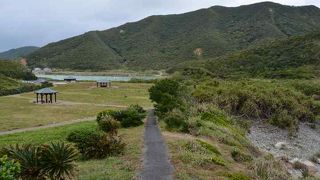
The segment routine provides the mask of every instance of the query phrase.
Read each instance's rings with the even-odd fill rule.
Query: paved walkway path
[[[92,121],[96,120],[96,117],[87,117],[89,118],[75,119],[77,120],[66,121],[58,123],[50,124],[36,127],[32,127],[26,128],[18,129],[7,131],[0,131],[0,136],[3,135],[13,134],[22,132],[33,131],[43,129],[49,128],[62,126],[66,125],[73,124],[81,122]]]
[[[144,180],[171,180],[174,169],[169,160],[168,151],[165,143],[162,137],[159,127],[158,127],[156,118],[154,114],[154,110],[150,110],[145,126],[144,141],[144,151],[145,149],[143,160],[143,168],[139,176],[139,179]]]

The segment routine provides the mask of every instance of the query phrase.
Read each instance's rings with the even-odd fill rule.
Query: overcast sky
[[[206,8],[214,5],[233,6],[262,2],[258,0],[0,0],[0,52],[6,50],[13,48],[30,45],[37,46],[42,46],[48,43],[81,34],[88,31],[95,30],[103,30],[120,25],[125,23],[139,20],[150,15],[169,14],[173,14],[186,12],[202,8]],[[273,0],[276,2],[288,5],[315,5],[320,7],[320,0]]]

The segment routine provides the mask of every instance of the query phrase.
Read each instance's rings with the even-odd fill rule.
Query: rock
[[[304,161],[303,160],[302,164],[305,165],[305,166],[308,171],[310,175],[314,175],[318,172],[316,167],[314,163],[308,160]]]
[[[320,96],[315,94],[311,96],[314,98],[312,99],[316,100],[320,100]]]
[[[279,142],[275,144],[275,148],[279,149],[280,150],[288,149],[287,145],[289,145],[285,142]]]

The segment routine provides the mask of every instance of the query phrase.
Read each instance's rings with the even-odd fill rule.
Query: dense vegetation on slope
[[[28,56],[28,62],[30,67],[50,67],[68,69],[77,69],[81,70],[88,69],[95,70],[120,68],[141,69],[163,69],[187,60],[217,57],[238,50],[243,49],[273,39],[285,38],[294,35],[298,35],[314,31],[320,28],[320,9],[314,6],[296,7],[285,6],[268,2],[232,8],[217,6],[179,15],[152,16],[135,23],[128,23],[124,25],[104,31],[97,31],[91,32],[75,37],[47,45]]]
[[[4,75],[11,78],[18,79],[28,80],[32,80],[36,79],[35,75],[26,67],[16,62],[8,61],[0,61],[0,74]]]
[[[192,61],[185,63],[183,63],[171,69],[169,72],[173,72],[178,70],[190,75],[195,74],[199,74],[199,72],[206,73],[216,77],[251,77],[274,78],[308,78],[319,77],[320,61],[320,32],[318,33],[313,33],[303,36],[297,36],[284,40],[274,41],[261,46],[248,49],[233,53],[229,55],[213,59],[201,61]]]
[[[35,51],[40,48],[33,46],[24,46],[26,47],[16,48],[18,49],[13,49],[3,52],[0,53],[0,58],[3,59],[15,59],[19,58],[24,57]]]
[[[24,66],[16,62],[12,61],[5,61],[0,60],[0,96],[14,94],[31,91],[40,88],[48,86],[50,86],[50,84],[45,84],[42,86],[37,86],[30,84],[23,83],[18,80],[32,80],[36,79],[36,76],[28,69]]]

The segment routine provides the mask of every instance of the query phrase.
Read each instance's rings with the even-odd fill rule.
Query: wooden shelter
[[[111,87],[111,81],[105,80],[99,80],[96,82],[97,86],[98,87]]]
[[[75,77],[69,76],[70,77],[66,77],[65,76],[64,81],[69,82],[76,82],[77,80]]]
[[[54,101],[57,102],[57,94],[58,92],[49,88],[45,88],[43,89],[42,89],[35,91],[36,97],[36,102],[39,103],[39,99],[40,97],[40,101],[43,105],[43,103],[53,103],[53,95],[54,97]]]

